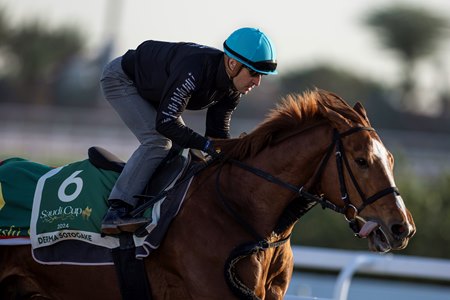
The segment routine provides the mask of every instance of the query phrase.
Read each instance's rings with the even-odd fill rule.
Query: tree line
[[[86,89],[98,88],[97,82],[105,60],[100,58],[95,61],[88,61],[84,53],[86,41],[86,36],[76,27],[63,25],[57,28],[50,28],[41,20],[28,20],[24,23],[12,25],[9,21],[5,9],[0,8],[0,60],[2,64],[0,75],[0,102],[22,102],[42,104],[70,104],[69,98],[79,98],[78,104],[94,106],[99,103],[95,101],[82,101],[80,98],[97,96],[93,91],[86,92]],[[405,107],[414,109],[417,101],[416,95],[417,89],[416,65],[425,58],[438,59],[439,49],[449,36],[449,20],[438,12],[404,4],[395,4],[374,10],[361,18],[361,25],[373,31],[381,46],[396,53],[403,72],[401,83],[397,88],[398,99]],[[319,66],[308,70],[301,70],[279,77],[282,84],[288,92],[295,92],[303,85],[321,86],[325,83],[333,88],[341,89],[338,84],[344,76],[358,78],[347,91],[357,89],[371,96],[379,84],[366,79],[360,74],[352,74],[345,70],[337,70]],[[92,79],[96,83],[79,85],[74,88],[77,80],[82,80],[87,72],[98,72]],[[449,87],[441,87],[440,96],[445,106],[450,107],[450,94]],[[84,67],[84,71],[75,69]],[[72,62],[79,60],[77,65]],[[66,80],[69,73],[70,80]],[[84,65],[79,61],[84,60]],[[79,72],[78,76],[73,74]],[[91,68],[97,64],[96,68]]]

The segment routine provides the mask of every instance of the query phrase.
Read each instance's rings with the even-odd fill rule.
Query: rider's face
[[[238,74],[233,78],[233,83],[237,91],[238,91],[243,94],[246,94],[254,88],[260,85],[262,78],[262,74],[255,72],[252,70],[246,67],[242,67]]]
[[[253,71],[242,65],[237,61],[229,57],[226,61],[227,67],[227,71],[229,75],[232,79],[235,89],[241,93],[246,94],[253,88],[260,85],[262,77],[262,74]]]

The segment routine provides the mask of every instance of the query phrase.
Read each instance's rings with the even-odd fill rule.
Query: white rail
[[[359,255],[353,259],[353,261],[344,268],[340,272],[336,283],[334,289],[333,295],[333,299],[338,300],[343,300],[347,299],[350,286],[353,275],[358,269],[365,267],[369,267],[376,264],[379,259],[375,257],[366,255]]]
[[[294,264],[295,268],[310,269],[314,270],[339,272],[333,294],[333,300],[346,300],[352,279],[355,273],[362,273],[370,275],[377,275],[417,279],[446,281],[450,282],[450,260],[418,257],[388,254],[383,255],[367,252],[349,251],[310,247],[305,247],[293,246],[294,258]],[[310,299],[320,299],[318,298],[309,298],[293,296],[288,296],[284,298],[289,300]]]

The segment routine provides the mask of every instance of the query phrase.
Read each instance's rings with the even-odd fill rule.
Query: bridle
[[[322,196],[320,196],[307,192],[303,186],[297,186],[282,180],[274,176],[267,172],[234,159],[228,159],[229,162],[262,178],[269,182],[276,184],[295,193],[297,197],[306,201],[319,203],[323,208],[327,208],[344,215],[350,227],[357,236],[359,229],[358,220],[365,224],[367,222],[359,214],[369,205],[383,197],[390,194],[400,195],[398,188],[394,186],[391,186],[379,191],[368,197],[365,196],[351,168],[343,146],[342,139],[353,134],[364,131],[376,131],[371,127],[358,126],[341,133],[334,129],[333,134],[332,141],[317,170],[310,186],[312,188],[319,182],[334,151],[336,158],[337,169],[341,198],[344,202],[344,206],[338,206]],[[220,197],[228,212],[233,215],[246,230],[254,236],[256,232],[249,224],[233,210],[225,200],[225,198],[220,190],[219,185],[220,169],[216,181],[216,189]],[[347,191],[347,186],[345,180],[344,169],[346,169],[349,175],[353,185],[357,191],[363,203],[358,207],[353,204]],[[351,215],[349,211],[353,212]]]
[[[366,127],[358,126],[341,133],[334,129],[332,141],[317,170],[310,186],[312,188],[319,182],[334,151],[336,157],[336,161],[341,197],[344,203],[344,206],[339,206],[321,196],[310,193],[305,190],[304,186],[297,186],[280,179],[267,172],[249,165],[243,162],[233,159],[228,159],[227,161],[270,182],[280,186],[295,193],[295,197],[310,203],[319,203],[323,208],[327,208],[344,215],[350,227],[357,237],[360,230],[358,221],[364,223],[368,222],[359,215],[364,208],[381,198],[389,194],[399,195],[398,187],[392,186],[388,187],[380,191],[369,197],[365,196],[357,180],[352,171],[343,146],[342,139],[353,134],[364,131],[376,131],[371,127]],[[232,291],[241,299],[261,300],[255,294],[252,289],[248,288],[240,279],[236,271],[236,266],[239,261],[248,256],[261,250],[279,247],[285,243],[290,239],[290,235],[275,242],[270,242],[259,234],[246,220],[231,207],[220,189],[220,174],[225,163],[222,163],[217,173],[216,180],[216,189],[219,199],[226,210],[256,241],[240,245],[233,250],[226,261],[224,269],[225,277],[227,283]],[[345,170],[346,168],[353,185],[362,200],[362,204],[358,207],[353,204],[347,191],[347,186],[345,180]],[[387,236],[382,228],[378,228],[385,237]],[[349,211],[354,212],[349,215]]]
[[[357,220],[366,223],[366,221],[359,214],[369,205],[383,197],[390,194],[400,195],[398,188],[394,186],[391,186],[379,191],[368,197],[366,197],[353,173],[351,168],[343,146],[342,139],[357,132],[366,131],[375,131],[375,129],[371,127],[362,127],[358,126],[350,129],[340,134],[336,129],[333,132],[333,140],[320,165],[313,181],[312,187],[319,181],[332,154],[335,150],[337,171],[340,189],[341,198],[344,203],[344,207],[336,207],[339,209],[334,209],[335,211],[343,214],[348,222],[350,227],[358,237],[359,228]],[[350,199],[345,180],[344,166],[349,175],[353,185],[363,203],[357,208]],[[349,210],[354,213],[349,214]]]

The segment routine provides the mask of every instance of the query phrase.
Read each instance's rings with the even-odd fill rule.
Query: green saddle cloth
[[[20,239],[31,242],[33,258],[38,262],[53,264],[63,263],[74,264],[112,264],[111,250],[120,246],[119,238],[111,236],[102,236],[100,228],[102,219],[108,208],[107,201],[111,190],[119,175],[117,172],[97,168],[87,159],[56,168],[51,167],[19,158],[11,158],[0,163],[0,245],[12,245],[22,243],[12,241]],[[154,249],[158,248],[172,220],[180,209],[192,178],[162,198],[144,212],[144,216],[151,217],[152,221],[147,228],[149,234],[144,237],[133,236],[137,257],[146,257]]]
[[[31,243],[34,248],[44,247],[65,239],[78,240],[110,248],[117,247],[116,239],[100,237],[100,231],[101,221],[107,209],[107,198],[119,174],[115,172],[97,168],[90,163],[88,159],[72,163],[58,168],[54,168],[20,158],[11,158],[0,163],[0,236],[2,240],[17,238],[31,237]]]
[[[40,177],[51,170],[51,167],[37,163],[32,162],[22,158],[11,158],[0,162],[0,240],[6,240],[11,241],[18,238],[29,238],[29,232],[32,206],[36,184]]]

